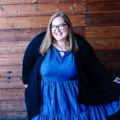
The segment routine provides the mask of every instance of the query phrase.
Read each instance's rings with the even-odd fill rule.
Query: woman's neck
[[[54,40],[53,43],[54,46],[59,50],[67,51],[69,48],[69,44],[68,40],[62,40],[60,41]]]

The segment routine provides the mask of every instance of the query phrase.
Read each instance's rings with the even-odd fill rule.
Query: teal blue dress
[[[42,77],[41,82],[41,92],[43,99],[43,105],[40,106],[40,114],[34,117],[32,120],[107,120],[107,117],[117,112],[120,108],[120,100],[118,101],[114,101],[114,102],[102,105],[94,106],[89,106],[81,104],[78,104],[77,100],[78,96],[78,81],[77,72],[76,70],[74,56],[72,52],[62,51],[60,52],[64,52],[64,56],[61,58],[59,54],[60,51],[58,50],[53,46],[52,46],[51,50],[47,53],[43,62],[40,68],[40,73]]]

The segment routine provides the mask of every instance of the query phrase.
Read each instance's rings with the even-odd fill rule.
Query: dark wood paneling
[[[104,2],[108,1],[108,2],[112,1],[116,2],[114,1],[120,1],[118,0],[83,0],[86,1],[93,2],[97,1],[101,2],[100,1]]]
[[[0,120],[27,120],[27,112],[0,112]]]
[[[103,64],[106,68],[111,74],[116,74],[117,75],[118,74],[119,76],[120,72],[120,62],[102,62]]]
[[[85,31],[86,33],[85,28],[86,27],[81,27],[83,26],[77,28],[73,28],[73,31],[78,34],[84,37],[86,35]]]
[[[118,61],[116,62],[120,61],[120,50],[98,50],[96,51],[95,52],[96,56],[101,60],[99,61],[106,62],[104,61],[108,62],[113,61]]]
[[[25,89],[0,89],[0,101],[8,101],[6,100],[10,101],[19,100],[23,100],[24,98],[24,93]]]
[[[0,18],[0,27],[1,25],[0,29],[14,29],[29,28],[46,28],[48,26],[48,22],[49,22],[51,16],[38,16],[34,17],[18,17],[4,18]],[[85,22],[84,15],[70,15],[67,17],[69,17],[73,27],[75,27],[84,26]]]
[[[96,26],[92,27],[86,27],[86,38],[113,38],[120,37],[120,26]]]
[[[115,50],[120,49],[120,38],[111,38],[101,39],[95,38],[97,39],[86,39],[91,45],[92,46],[94,50]],[[91,37],[95,37],[93,36],[95,35],[91,36]],[[89,37],[88,34],[87,37]],[[102,34],[101,35],[103,38]]]
[[[108,2],[86,2],[84,3],[86,7],[86,14],[101,14],[114,13],[115,14],[116,13],[120,13],[120,2],[110,2],[106,1]]]
[[[85,15],[85,25],[88,26],[102,26],[100,25],[104,26],[108,26],[106,25],[112,26],[116,25],[116,26],[120,25],[120,14],[102,14],[98,15]]]

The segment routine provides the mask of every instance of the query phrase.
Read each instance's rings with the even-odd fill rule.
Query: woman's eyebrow
[[[54,26],[58,26],[63,24],[67,24],[66,23],[62,23],[58,25],[51,25]]]

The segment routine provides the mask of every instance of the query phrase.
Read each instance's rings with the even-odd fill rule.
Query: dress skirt
[[[107,104],[96,106],[89,106],[77,103],[78,91],[78,80],[76,79],[77,80],[62,82],[64,81],[51,81],[43,79],[42,78],[41,84],[42,94],[44,102],[42,106],[40,108],[41,113],[32,119],[33,120],[107,120],[107,117],[111,115],[116,113],[120,108],[120,100]]]
[[[41,82],[41,92],[43,99],[43,105],[40,106],[40,114],[31,119],[34,120],[107,120],[107,117],[117,112],[120,108],[120,100],[118,101],[114,101],[114,102],[102,105],[94,106],[79,104],[77,100],[78,100],[78,81],[76,68],[74,58],[74,56],[72,52],[61,51],[57,50],[53,45],[51,49],[48,53],[47,53],[43,62],[40,68],[40,73],[42,77]],[[61,58],[59,54],[59,52],[64,52],[64,56]]]

